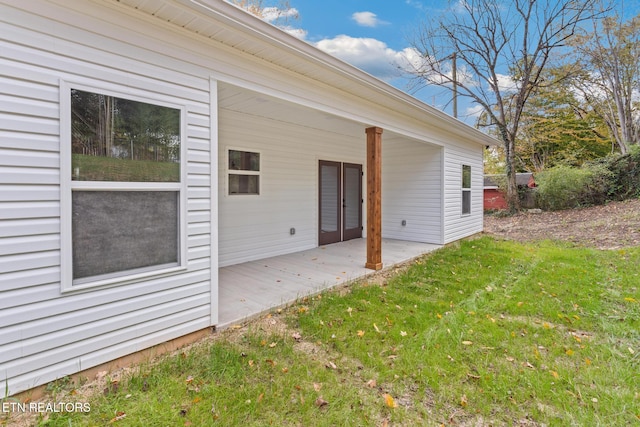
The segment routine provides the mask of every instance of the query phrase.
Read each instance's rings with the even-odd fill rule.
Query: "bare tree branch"
[[[530,96],[543,84],[542,73],[553,58],[553,53],[562,51],[582,23],[604,15],[603,8],[598,9],[599,0],[466,0],[454,3],[456,8],[431,23],[424,23],[419,29],[418,36],[410,42],[422,60],[414,66],[412,74],[425,85],[435,85],[451,89],[455,84],[459,94],[482,107],[483,125],[491,127],[503,141],[506,158],[506,169],[508,180],[507,195],[512,211],[519,208],[515,178],[516,168],[515,147],[519,124],[526,104]],[[459,69],[463,69],[462,78],[451,75],[448,63],[454,52],[459,63]]]

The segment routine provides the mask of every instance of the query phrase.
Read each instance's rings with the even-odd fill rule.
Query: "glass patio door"
[[[362,237],[362,166],[360,165],[320,160],[319,165],[319,244],[323,245]]]

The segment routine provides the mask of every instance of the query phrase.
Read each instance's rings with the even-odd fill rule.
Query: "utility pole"
[[[452,55],[452,68],[453,90],[453,117],[456,118],[458,117],[457,93],[457,66],[456,59],[457,55],[455,51]]]

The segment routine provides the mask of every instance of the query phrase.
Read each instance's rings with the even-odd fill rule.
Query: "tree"
[[[581,166],[584,162],[605,156],[611,152],[611,141],[604,121],[599,117],[577,97],[569,79],[558,79],[557,76],[567,76],[567,71],[564,67],[548,69],[543,76],[543,80],[554,83],[550,85],[541,85],[531,96],[524,108],[517,136],[516,155],[517,168],[532,172],[540,172],[547,168],[558,165]]]
[[[584,31],[576,37],[574,43],[578,63],[584,71],[574,82],[576,87],[581,93],[585,100],[606,123],[622,154],[626,154],[631,145],[640,143],[640,121],[638,96],[640,91],[640,15],[624,22],[616,15],[593,23],[593,31]]]
[[[543,72],[552,58],[552,54],[566,46],[580,24],[599,15],[595,8],[597,0],[465,0],[456,3],[456,8],[433,22],[423,24],[419,29],[417,37],[412,43],[413,47],[420,55],[420,60],[413,63],[412,74],[427,84],[434,84],[454,90],[462,96],[467,97],[480,106],[487,120],[485,124],[494,128],[503,143],[507,178],[507,198],[511,210],[520,209],[516,183],[516,141],[524,109],[532,93],[545,83],[542,78]],[[452,73],[452,57],[457,67],[457,73]]]

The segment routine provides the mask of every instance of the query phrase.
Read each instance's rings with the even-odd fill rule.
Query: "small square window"
[[[260,153],[237,150],[228,150],[228,195],[260,195]]]

